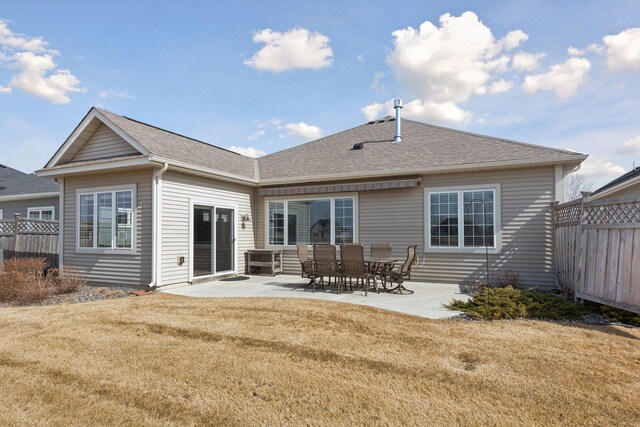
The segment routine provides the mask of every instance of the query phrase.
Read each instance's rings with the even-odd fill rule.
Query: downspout
[[[161,194],[161,176],[165,173],[168,168],[168,163],[164,163],[163,167],[153,173],[152,180],[152,281],[146,286],[150,288],[155,288],[158,284],[160,277],[157,271],[159,264],[158,260],[161,246],[160,240],[161,228],[160,219],[161,217],[160,212],[161,204],[159,198]]]
[[[65,217],[64,212],[64,177],[60,180],[56,179],[53,180],[58,183],[59,187],[59,206],[58,219],[59,223],[58,260],[58,272],[61,277],[63,274],[63,265],[64,243],[64,221]]]

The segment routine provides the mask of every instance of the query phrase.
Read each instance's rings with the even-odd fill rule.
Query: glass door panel
[[[234,230],[235,210],[227,208],[216,208],[216,231],[215,235],[216,247],[215,255],[216,263],[216,273],[226,272],[234,270],[235,241]]]
[[[213,274],[213,246],[212,233],[213,207],[194,206],[193,242],[193,277],[209,275]]]

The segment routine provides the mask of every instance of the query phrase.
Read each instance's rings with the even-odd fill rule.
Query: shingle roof
[[[251,179],[256,179],[255,159],[249,158],[228,150],[166,130],[123,116],[118,115],[103,109],[97,109],[117,126],[153,155],[160,157],[193,165],[220,171]]]
[[[57,183],[51,179],[47,178],[38,177],[32,174],[27,174],[4,165],[0,164],[0,196],[4,196],[39,193],[54,192],[60,191]]]
[[[592,196],[625,182],[634,178],[640,175],[640,167],[638,167],[626,173],[610,182],[599,188],[592,193]]]
[[[584,154],[518,142],[445,128],[406,119],[402,121],[402,142],[392,143],[395,132],[395,118],[389,117],[372,122],[304,144],[265,156],[258,159],[260,179],[296,178],[308,176],[328,176],[342,173],[369,172],[373,175],[395,169],[424,169],[446,166],[454,167],[469,164],[528,161],[539,159],[543,161],[562,160],[579,162],[585,158]],[[366,142],[361,150],[353,150],[353,144]]]

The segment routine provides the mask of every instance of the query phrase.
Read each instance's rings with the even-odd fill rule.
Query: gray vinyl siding
[[[59,219],[59,197],[50,197],[48,198],[44,198],[25,200],[8,201],[0,202],[0,210],[2,210],[4,219],[10,219],[14,218],[14,214],[17,213],[24,217],[28,217],[28,208],[41,207],[48,207],[52,206],[55,208],[54,215],[54,219]]]
[[[422,177],[423,186],[405,189],[360,192],[358,196],[358,219],[359,241],[364,243],[367,253],[371,242],[392,242],[394,257],[405,258],[407,245],[417,244],[420,258],[424,257],[423,266],[414,266],[411,279],[432,282],[457,283],[471,283],[485,280],[484,253],[424,253],[425,204],[424,199],[425,188],[500,184],[502,247],[500,254],[490,254],[490,265],[492,270],[507,268],[519,273],[522,285],[541,286],[555,286],[555,276],[553,272],[552,243],[551,203],[554,198],[554,167],[483,172],[428,175]],[[259,196],[256,213],[256,242],[259,247],[264,247],[264,198]],[[285,253],[284,265],[286,273],[299,274],[300,270],[295,250],[287,249]]]
[[[140,154],[137,150],[107,126],[102,123],[95,132],[82,147],[72,160],[72,162],[76,162],[99,159],[120,157]]]
[[[73,268],[80,272],[91,282],[140,286],[144,286],[151,282],[152,254],[152,168],[146,168],[133,171],[123,171],[66,177],[64,191],[64,253],[63,262],[65,268]],[[135,211],[136,233],[136,250],[134,254],[84,253],[76,253],[76,223],[77,219],[76,190],[80,189],[99,188],[120,185],[136,185],[136,206]]]
[[[237,206],[236,218],[237,236],[237,270],[239,274],[244,274],[244,251],[255,248],[254,230],[255,220],[252,203],[254,192],[253,188],[246,186],[182,173],[169,170],[163,176],[161,210],[162,223],[161,240],[162,244],[161,255],[161,285],[187,284],[189,277],[189,266],[190,200],[200,203],[216,205],[215,203]],[[242,229],[240,218],[244,214],[249,214],[251,220],[244,223],[246,228]],[[180,266],[177,261],[180,256],[185,256],[185,263]]]
[[[621,198],[636,197],[640,197],[640,184],[636,184],[626,188],[613,192],[609,194],[602,198],[602,200],[607,200]]]

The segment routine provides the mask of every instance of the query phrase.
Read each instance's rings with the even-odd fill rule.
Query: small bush
[[[515,288],[518,288],[520,284],[520,278],[519,274],[513,270],[507,268],[503,268],[492,274],[492,285],[495,287],[504,288],[508,286],[511,286]]]
[[[4,261],[2,271],[7,272],[16,272],[26,274],[35,277],[44,277],[46,271],[49,266],[46,258],[13,258]]]
[[[476,294],[469,301],[454,300],[446,307],[461,311],[473,317],[489,320],[500,319],[527,318],[558,320],[574,320],[582,318],[588,311],[583,307],[563,298],[537,291],[529,291],[516,289],[511,286],[503,288],[486,288]]]
[[[624,310],[609,306],[601,305],[600,310],[604,316],[609,322],[618,323],[622,323],[634,326],[640,326],[640,314],[638,314]]]
[[[49,286],[43,276],[38,277],[32,274],[28,274],[18,271],[13,270],[0,273],[0,301],[5,302],[11,302],[21,304],[39,302],[47,298],[51,294]]]
[[[55,294],[65,294],[75,292],[85,285],[86,281],[82,275],[77,271],[67,267],[63,276],[59,276],[59,269],[54,269],[50,270],[48,275],[51,279]]]

